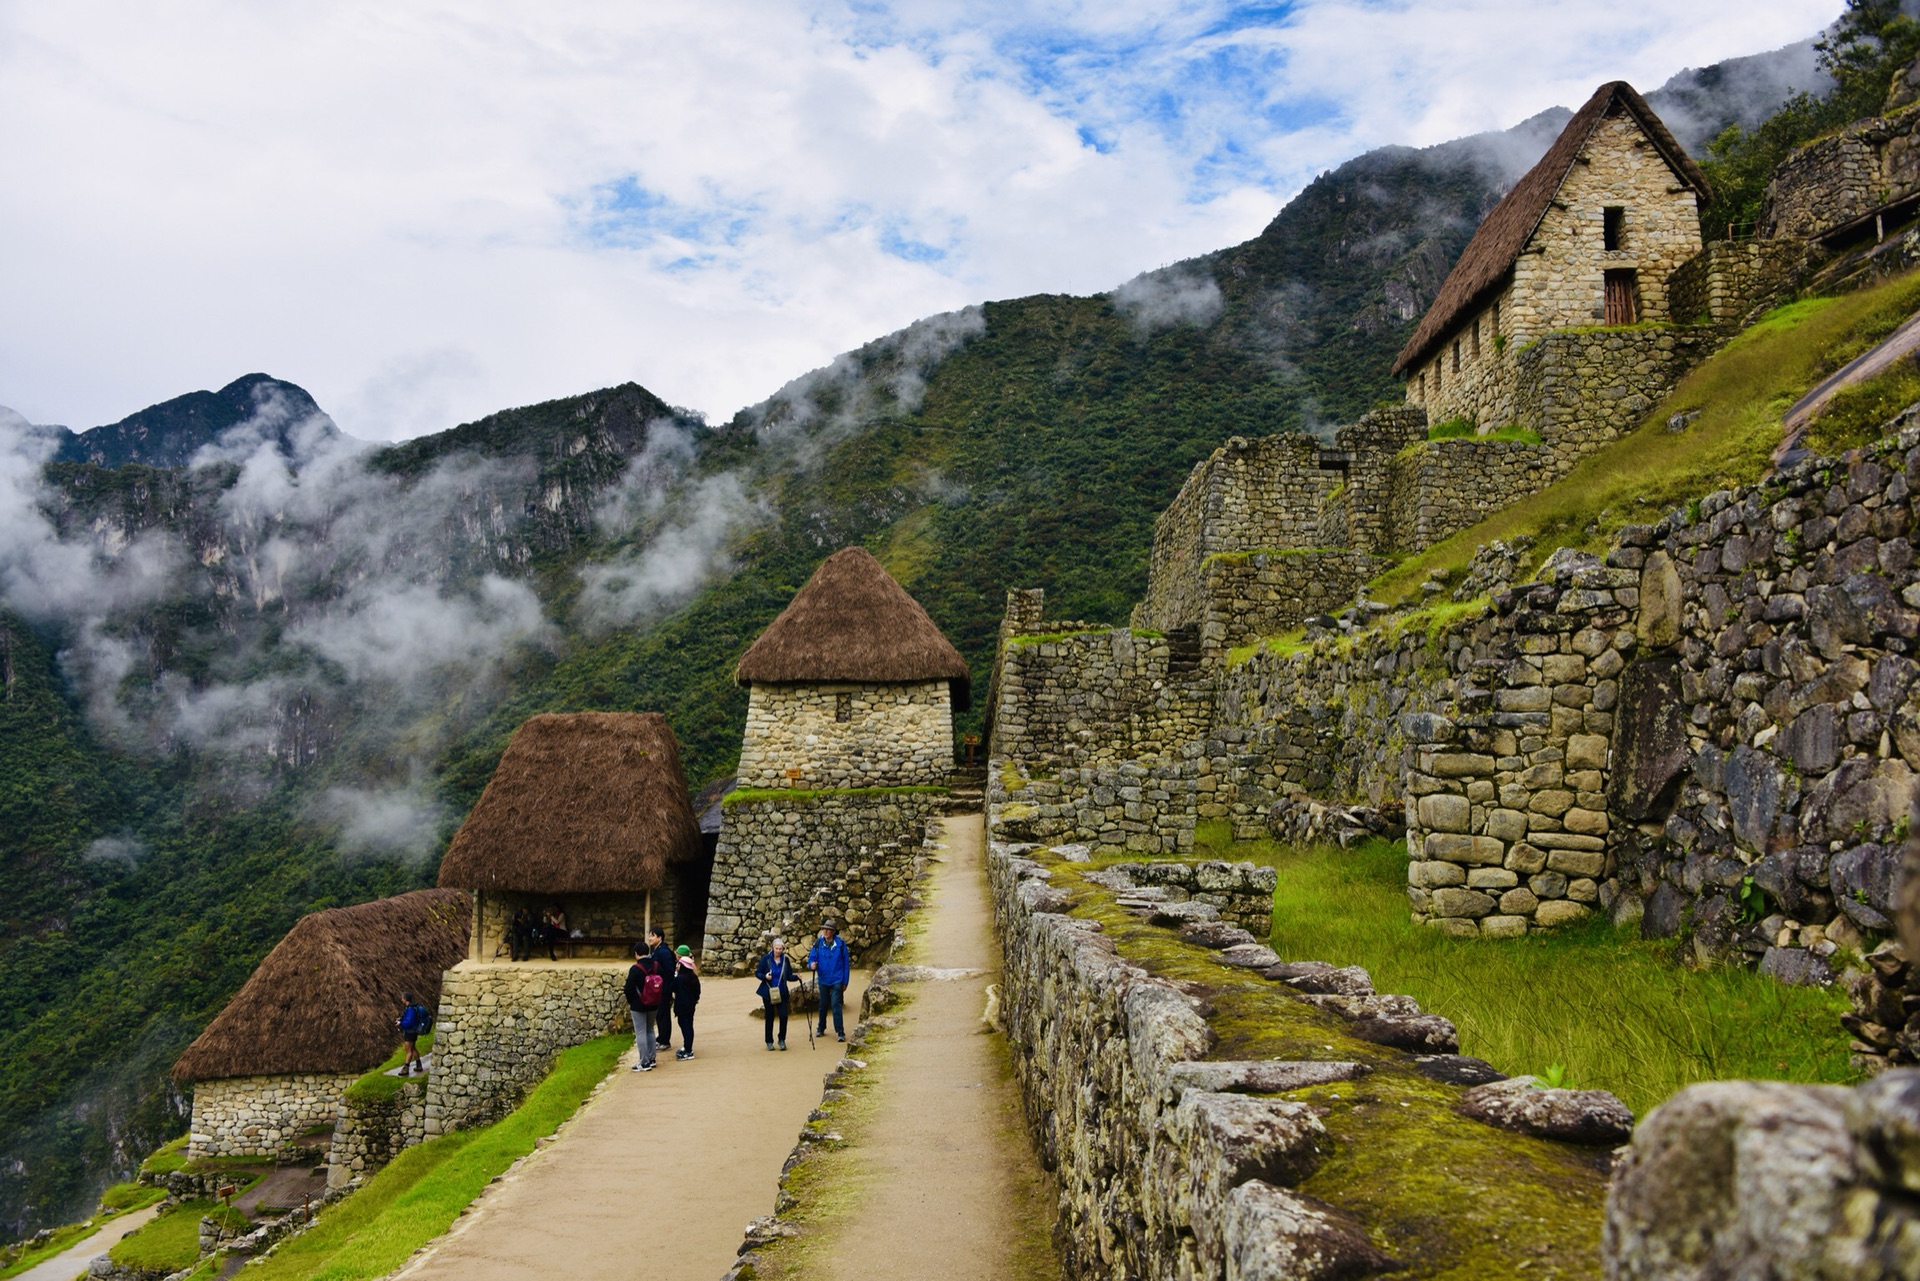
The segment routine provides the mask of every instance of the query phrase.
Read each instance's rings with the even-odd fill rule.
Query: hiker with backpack
[[[772,940],[771,949],[756,965],[755,974],[759,981],[757,991],[762,1000],[767,1051],[785,1050],[790,1004],[789,984],[794,976],[794,966],[786,956],[784,939],[776,937]],[[777,1012],[778,1022],[778,1043],[776,1048],[774,1021]]]
[[[659,1049],[672,1049],[671,1040],[674,989],[676,984],[677,958],[672,948],[666,943],[663,931],[657,927],[648,927],[647,938],[653,958],[657,964],[665,985],[664,999],[658,1008],[656,1016],[656,1039]]]
[[[843,1021],[843,998],[851,973],[850,953],[845,942],[839,938],[836,923],[830,919],[822,923],[820,935],[813,944],[807,958],[807,967],[815,972],[818,992],[817,1034],[824,1038],[829,1008],[838,1042],[846,1042]]]
[[[631,1071],[652,1071],[655,1066],[655,1024],[658,1013],[666,999],[666,982],[657,962],[645,944],[636,942],[633,947],[634,962],[625,981],[625,993],[635,1033],[636,1061]]]
[[[417,1039],[431,1030],[434,1016],[425,1006],[416,1002],[412,992],[402,991],[403,1009],[395,1022],[402,1035],[406,1052],[398,1075],[404,1077],[415,1074],[425,1075],[425,1068],[417,1047]],[[417,1066],[418,1072],[412,1072]]]
[[[677,957],[676,972],[671,998],[675,1017],[682,1035],[682,1046],[675,1051],[675,1058],[681,1060],[694,1059],[694,1012],[700,997],[701,985],[696,962],[689,947],[683,944],[674,950]]]

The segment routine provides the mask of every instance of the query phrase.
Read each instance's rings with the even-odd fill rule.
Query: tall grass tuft
[[[1398,843],[1379,841],[1347,852],[1333,847],[1235,846],[1217,853],[1273,864],[1280,872],[1271,945],[1285,957],[1364,966],[1380,991],[1405,993],[1457,1024],[1463,1052],[1486,1059],[1508,1074],[1556,1075],[1566,1084],[1611,1090],[1641,1115],[1685,1084],[1719,1078],[1763,1078],[1840,1083],[1856,1078],[1838,1017],[1847,1004],[1835,991],[1793,988],[1744,969],[1693,970],[1676,963],[1674,946],[1615,929],[1599,916],[1586,925],[1514,940],[1458,941],[1411,921],[1406,896],[1406,854]]]

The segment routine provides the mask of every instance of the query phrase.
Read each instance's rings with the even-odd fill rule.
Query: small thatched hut
[[[305,915],[260,963],[248,980],[174,1065],[173,1077],[194,1085],[190,1153],[196,1156],[279,1156],[302,1145],[301,1138],[333,1126],[346,1084],[386,1059],[400,1042],[395,1023],[406,990],[431,1008],[438,1002],[443,972],[468,955],[469,910],[464,894],[435,888]]]
[[[704,854],[673,732],[658,713],[574,713],[535,715],[516,730],[485,790],[451,843],[440,867],[440,885],[474,891],[476,903],[473,960],[506,959],[510,922],[523,906],[537,916],[557,906],[565,917],[570,955],[620,957],[654,923],[674,939],[699,939],[711,861]]]
[[[750,688],[750,704],[738,779],[741,787],[820,789],[945,783],[953,766],[952,714],[969,706],[970,677],[966,662],[917,601],[864,548],[849,547],[830,556],[739,661],[735,679]]]

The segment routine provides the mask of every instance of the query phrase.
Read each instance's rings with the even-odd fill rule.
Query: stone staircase
[[[1198,625],[1189,625],[1168,631],[1169,662],[1168,675],[1173,678],[1190,676],[1199,670],[1202,662],[1202,647]]]
[[[983,813],[987,771],[984,761],[969,765],[956,765],[948,777],[947,784],[950,790],[949,803],[945,812],[950,816]]]

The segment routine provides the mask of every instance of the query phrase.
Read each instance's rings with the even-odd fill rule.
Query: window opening
[[[1637,272],[1633,269],[1611,269],[1604,272],[1604,324],[1611,326],[1624,326],[1638,323],[1637,306],[1638,301]]]
[[[1497,298],[1493,303],[1491,309],[1491,328],[1494,336],[1498,337],[1501,332],[1500,323],[1500,302]]]
[[[1452,365],[1453,371],[1457,373],[1461,366],[1461,345],[1459,340],[1455,339],[1452,345]]]
[[[1481,322],[1477,316],[1472,323],[1471,332],[1471,354],[1476,360],[1480,355],[1480,336]]]
[[[1609,251],[1616,251],[1625,248],[1624,221],[1626,212],[1624,207],[1604,207],[1603,214],[1603,232],[1604,248]]]
[[[852,720],[852,696],[849,692],[836,694],[835,715],[836,722],[847,723]]]

